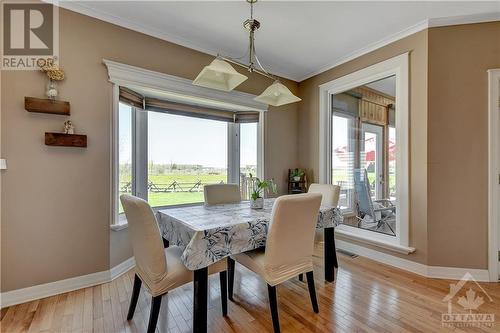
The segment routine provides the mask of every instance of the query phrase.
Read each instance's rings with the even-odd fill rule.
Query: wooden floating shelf
[[[25,97],[25,109],[29,112],[41,113],[63,115],[70,115],[70,103],[66,101],[62,101],[47,99],[43,99],[31,97]]]
[[[69,134],[49,132],[45,132],[45,145],[52,146],[80,147],[87,148],[87,135]]]

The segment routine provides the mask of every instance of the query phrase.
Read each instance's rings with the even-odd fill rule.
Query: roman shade
[[[200,105],[174,102],[165,99],[161,99],[144,96],[128,88],[120,86],[119,95],[119,100],[124,103],[147,111],[152,111],[178,115],[207,119],[236,123],[250,123],[259,121],[259,111],[233,111],[208,107]]]
[[[332,111],[337,113],[344,114],[348,116],[357,117],[359,116],[359,101],[362,96],[348,92],[340,93],[341,94],[332,95]]]

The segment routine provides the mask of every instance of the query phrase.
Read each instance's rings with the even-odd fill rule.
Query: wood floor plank
[[[312,310],[306,283],[294,278],[278,286],[278,302],[282,332],[318,333],[323,332],[364,332],[439,333],[443,332],[464,333],[500,333],[500,283],[480,283],[492,300],[486,299],[479,309],[484,312],[495,314],[497,322],[494,327],[462,327],[446,328],[441,326],[441,314],[447,311],[447,304],[441,300],[449,291],[450,284],[457,281],[430,279],[374,262],[365,258],[339,255],[340,268],[336,273],[336,283],[327,283],[322,279],[324,272],[323,267],[322,248],[318,247],[314,256],[316,289],[320,312],[316,315]],[[123,332],[138,333],[146,331],[149,316],[151,297],[144,286],[141,290],[133,321],[126,320],[135,272],[129,271],[112,282],[1,309],[0,332],[12,333],[21,332],[100,332],[119,333]],[[228,304],[228,317],[222,317],[219,279],[217,274],[209,276],[208,332],[248,333],[273,332],[265,281],[237,264],[234,293],[235,301]],[[190,283],[173,290],[163,297],[156,333],[192,332],[193,287]],[[456,295],[465,297],[465,290]]]

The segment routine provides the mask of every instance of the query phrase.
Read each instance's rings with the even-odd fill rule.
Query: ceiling
[[[483,21],[500,16],[500,2],[326,2],[296,1],[290,2],[261,0],[254,6],[254,17],[261,22],[261,27],[256,33],[256,47],[259,58],[268,71],[296,81],[301,81],[356,56],[394,40],[429,26],[429,19],[472,15],[474,21]],[[241,23],[248,17],[250,8],[245,0],[237,1],[198,2],[190,1],[109,1],[59,2],[61,6],[179,44],[211,54],[219,53],[234,57],[246,54],[248,36]],[[447,25],[449,20],[439,20],[438,24]]]

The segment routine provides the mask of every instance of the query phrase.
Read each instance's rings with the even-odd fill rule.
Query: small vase
[[[52,80],[49,79],[49,81],[47,85],[46,94],[49,99],[54,100],[55,100],[58,94],[56,81]]]
[[[264,205],[264,199],[261,197],[260,197],[256,199],[251,199],[251,208],[254,209],[263,209]]]
[[[297,182],[300,181],[301,177],[300,176],[296,176],[292,178],[294,179],[293,180]]]

